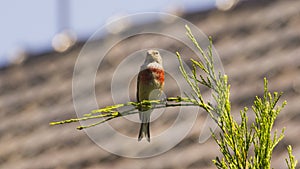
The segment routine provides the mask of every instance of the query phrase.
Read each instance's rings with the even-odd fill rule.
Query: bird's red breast
[[[155,68],[150,68],[152,67],[148,68],[144,70],[142,70],[139,74],[141,82],[147,82],[151,81],[155,79],[157,81],[161,84],[165,83],[164,82],[164,71],[163,69]]]

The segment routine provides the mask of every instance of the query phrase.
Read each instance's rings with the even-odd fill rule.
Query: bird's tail
[[[150,141],[150,123],[148,122],[144,123],[141,123],[139,134],[138,139],[139,142],[144,136],[146,138],[149,143]]]
[[[140,129],[138,139],[138,141],[142,140],[142,138],[146,138],[149,143],[150,141],[150,115],[152,111],[150,110],[140,110],[143,112],[139,112],[139,116],[141,121]]]

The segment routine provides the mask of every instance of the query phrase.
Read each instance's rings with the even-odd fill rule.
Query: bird
[[[164,71],[162,63],[162,58],[158,50],[149,49],[151,50],[147,50],[146,57],[144,63],[141,65],[140,70],[138,74],[137,81],[137,101],[140,102],[144,100],[157,100],[161,98],[163,92],[164,82]],[[150,141],[150,120],[151,110],[148,109],[150,108],[144,107],[140,107],[139,110],[139,117],[141,122],[140,129],[138,137],[138,141],[142,140],[145,137],[149,143]]]

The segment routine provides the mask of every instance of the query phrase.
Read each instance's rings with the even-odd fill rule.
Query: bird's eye
[[[155,55],[158,55],[158,52],[154,52]]]

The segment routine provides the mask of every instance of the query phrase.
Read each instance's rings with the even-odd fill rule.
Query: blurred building
[[[194,127],[184,140],[171,150],[159,156],[143,159],[134,159],[119,157],[103,150],[93,143],[85,133],[75,129],[78,124],[72,124],[50,127],[48,123],[54,120],[61,120],[76,117],[72,101],[72,76],[76,59],[84,44],[79,42],[65,52],[50,52],[25,59],[22,64],[12,65],[0,70],[0,168],[7,169],[47,169],[84,168],[88,169],[113,168],[133,169],[137,168],[215,168],[211,160],[219,154],[216,145],[212,139],[199,145],[198,138],[201,124],[205,117],[200,115]],[[272,168],[286,168],[284,160],[287,156],[286,145],[293,145],[294,153],[299,162],[300,156],[300,144],[299,140],[300,124],[300,9],[300,1],[296,0],[255,0],[253,1],[244,1],[215,9],[190,13],[183,13],[182,17],[199,27],[204,33],[213,37],[214,45],[219,54],[231,84],[233,111],[238,113],[241,108],[251,105],[256,95],[261,95],[263,91],[263,77],[269,78],[270,91],[280,91],[284,92],[282,100],[288,100],[288,105],[284,108],[276,122],[274,128],[280,130],[286,126],[285,137],[275,149],[272,160]],[[103,106],[111,104],[110,91],[107,81],[113,72],[110,68],[121,62],[122,58],[140,48],[141,44],[146,48],[163,48],[174,52],[179,50],[183,56],[189,56],[189,52],[179,43],[157,36],[148,36],[144,36],[130,38],[120,44],[110,52],[108,58],[100,69],[105,69],[105,76],[99,74],[96,78],[96,88],[97,98]],[[137,135],[138,129],[138,124],[119,124],[132,135]],[[157,132],[167,124],[156,120],[151,127],[152,132]],[[99,39],[99,43],[107,41],[116,35],[110,34],[103,39]],[[180,35],[184,29],[174,30],[170,27],[170,31],[177,31]],[[170,95],[177,93],[168,88]],[[96,50],[100,46],[94,46]],[[165,116],[172,116],[172,113]]]

